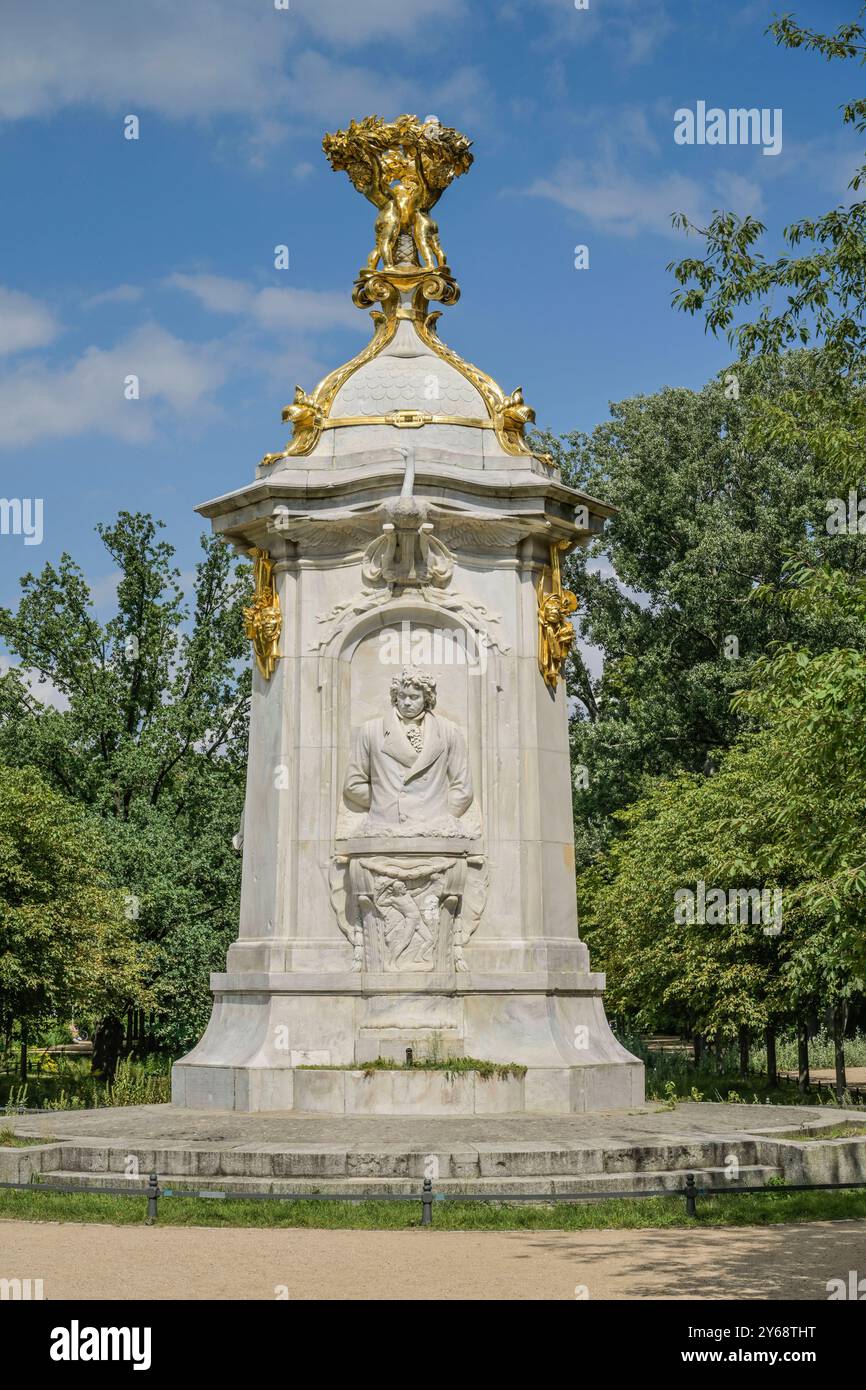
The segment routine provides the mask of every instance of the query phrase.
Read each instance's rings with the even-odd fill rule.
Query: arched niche
[[[457,725],[466,736],[472,771],[476,813],[483,829],[491,791],[491,757],[495,766],[495,711],[489,704],[495,697],[495,651],[479,644],[477,631],[458,614],[443,611],[425,602],[420,595],[405,594],[348,621],[324,658],[329,671],[322,671],[323,716],[331,726],[322,744],[333,750],[329,781],[333,791],[330,835],[335,835],[342,804],[342,784],[355,730],[367,720],[383,716],[390,707],[390,683],[405,663],[434,674],[437,684],[437,712]]]

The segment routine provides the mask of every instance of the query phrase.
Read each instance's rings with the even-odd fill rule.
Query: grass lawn
[[[18,1148],[41,1145],[57,1141],[51,1136],[29,1137],[17,1136],[11,1128],[2,1128],[0,1132],[0,1148]]]
[[[698,1198],[697,1219],[686,1218],[684,1199],[677,1197],[571,1203],[534,1204],[451,1201],[434,1203],[434,1227],[446,1230],[561,1230],[661,1228],[764,1225],[822,1220],[866,1219],[866,1190],[789,1194],[779,1189],[759,1195]],[[159,1199],[159,1224],[176,1226],[307,1227],[338,1229],[409,1229],[421,1225],[421,1201],[278,1201],[212,1200],[181,1196]],[[123,1197],[0,1189],[0,1219],[128,1225],[144,1223],[147,1202],[143,1193]]]
[[[860,1124],[853,1122],[840,1122],[839,1124],[816,1131],[800,1129],[791,1131],[773,1137],[795,1140],[799,1142],[816,1142],[830,1139],[851,1138],[866,1136],[866,1123]]]
[[[340,1070],[359,1072],[369,1075],[381,1070],[416,1071],[442,1071],[449,1080],[463,1073],[477,1073],[484,1079],[507,1079],[511,1077],[522,1078],[528,1069],[525,1065],[514,1063],[498,1063],[470,1057],[438,1058],[421,1058],[409,1062],[379,1057],[370,1061],[361,1063],[356,1062],[341,1064],[299,1064],[298,1069],[335,1071]]]

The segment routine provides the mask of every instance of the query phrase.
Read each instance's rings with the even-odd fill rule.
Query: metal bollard
[[[433,1201],[432,1182],[430,1178],[425,1178],[423,1182],[422,1199],[422,1218],[421,1222],[422,1226],[430,1226],[433,1222]]]
[[[158,1177],[155,1172],[149,1175],[147,1190],[147,1216],[145,1224],[152,1225],[156,1223],[158,1215],[158,1199],[160,1195],[160,1191],[158,1183]]]
[[[686,1203],[686,1214],[688,1218],[692,1218],[696,1217],[696,1204],[695,1177],[694,1173],[690,1172],[686,1175],[685,1197]]]

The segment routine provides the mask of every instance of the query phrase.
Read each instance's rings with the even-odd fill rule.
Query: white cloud
[[[680,174],[671,173],[640,177],[629,174],[612,164],[592,164],[582,161],[568,161],[557,168],[549,177],[536,180],[527,191],[530,196],[548,199],[578,214],[590,225],[614,234],[631,237],[647,232],[678,235],[671,230],[671,213],[682,211],[699,224],[706,218],[709,208],[706,190],[696,181]]]
[[[31,694],[42,704],[62,711],[69,708],[69,698],[56,687],[50,679],[41,679],[39,672],[32,668],[23,668],[9,656],[0,654],[0,678],[12,669],[17,669],[23,677],[26,685]]]
[[[633,152],[643,153],[655,156],[660,153],[659,141],[652,127],[646,110],[641,107],[627,107],[621,113],[616,128],[616,133],[613,148],[624,145]],[[609,123],[609,115],[605,123]]]
[[[316,37],[338,46],[365,44],[380,37],[393,41],[415,41],[419,31],[427,25],[434,32],[440,29],[444,38],[453,33],[453,24],[464,12],[463,0],[291,0],[292,10]]]
[[[619,64],[633,66],[649,61],[675,26],[660,0],[655,0],[652,13],[646,0],[593,0],[588,9],[579,10],[568,0],[538,0],[538,7],[547,12],[548,22],[543,27],[535,23],[534,47],[544,50],[560,49],[564,46],[579,46],[597,41],[609,47]],[[517,15],[512,11],[508,18],[515,20]]]
[[[455,120],[464,123],[470,122],[477,128],[492,124],[496,99],[485,74],[473,65],[464,65],[454,69],[444,80],[431,88],[425,88],[430,98],[430,106],[420,99],[412,99],[411,108],[422,118],[429,113],[439,114],[444,124],[452,124]]]
[[[369,323],[343,292],[317,291],[288,288],[267,288],[256,292],[253,302],[253,312],[256,319],[264,329],[282,329],[323,330],[333,327],[347,327],[369,334]]]
[[[255,170],[267,169],[274,152],[288,140],[291,134],[291,126],[284,120],[279,121],[268,118],[259,118],[253,124],[245,123],[240,130],[235,125],[228,131],[224,130],[220,133],[213,147],[214,156],[230,167],[234,167],[240,162]]]
[[[291,392],[287,390],[287,385],[293,387],[296,383],[306,385],[307,390],[337,364],[333,361],[324,363],[314,358],[301,347],[297,349],[289,347],[282,351],[276,345],[256,357],[256,368],[260,375],[266,375],[283,395],[286,403]]]
[[[303,44],[320,40],[345,48],[385,41],[398,71],[400,42],[451,42],[464,0],[311,0],[292,0],[290,10],[278,11],[266,0],[152,0],[145,4],[118,4],[116,0],[88,0],[88,5],[69,5],[68,0],[3,0],[3,44],[0,50],[0,118],[14,119],[51,114],[68,106],[95,106],[121,115],[153,110],[172,118],[204,118],[220,112],[272,117],[275,110],[304,108],[316,112],[340,108],[340,100],[377,99],[371,110],[381,103],[383,75],[379,65],[345,70],[338,65],[316,66],[317,54],[305,54]],[[299,84],[316,71],[337,80],[336,91],[299,91]]]
[[[761,160],[757,170],[764,180],[796,179],[800,187],[811,186],[835,194],[838,201],[846,203],[862,197],[862,190],[858,193],[847,187],[856,170],[865,163],[859,136],[852,129],[840,129],[837,133],[808,140],[798,140],[785,137],[781,157]]]
[[[54,339],[59,331],[59,325],[51,309],[40,301],[24,293],[0,287],[0,355],[7,355],[47,345]]]
[[[100,433],[132,444],[152,438],[156,422],[167,413],[177,419],[194,415],[197,420],[214,408],[210,396],[226,377],[224,349],[218,344],[184,342],[154,323],[141,327],[111,349],[89,347],[69,366],[30,361],[0,377],[0,447],[26,445],[42,439],[67,438],[89,432]],[[134,374],[140,380],[140,399],[127,401],[124,394],[125,379]]]
[[[526,189],[531,196],[545,198],[576,213],[591,228],[627,237],[650,233],[679,239],[681,235],[671,225],[671,213],[684,212],[697,225],[705,225],[715,209],[731,209],[741,215],[764,216],[767,188],[780,181],[805,178],[812,186],[834,191],[837,200],[850,201],[856,196],[846,185],[863,158],[853,134],[846,131],[804,142],[786,139],[780,159],[761,159],[758,149],[674,149],[671,141],[673,103],[657,99],[649,108],[629,107],[613,116],[602,108],[592,108],[582,113],[577,123],[582,147],[594,150],[592,159],[566,159]]]
[[[238,314],[249,312],[254,293],[246,282],[216,275],[175,273],[168,277],[165,282],[169,287],[178,288],[193,294],[207,311],[217,313]]]
[[[123,114],[149,108],[174,117],[204,116],[217,111],[259,111],[285,88],[279,65],[290,36],[284,17],[269,7],[230,0],[151,0],[145,5],[118,5],[115,0],[91,0],[87,6],[70,6],[63,0],[44,0],[37,6],[25,0],[5,0],[3,22],[4,40],[0,56],[0,115],[10,118],[45,115],[71,105],[97,106]]]
[[[697,225],[705,225],[716,207],[732,207],[742,214],[761,215],[765,203],[759,181],[718,163],[715,152],[700,151],[702,179],[660,164],[663,149],[643,108],[628,108],[612,123],[601,110],[588,113],[584,121],[585,141],[596,153],[592,160],[568,159],[559,164],[549,175],[535,180],[526,191],[529,195],[548,199],[580,215],[589,226],[616,235],[630,237],[648,233],[679,238],[682,234],[672,227],[671,215],[682,211]],[[749,167],[755,172],[770,161],[752,159]]]
[[[126,283],[124,283],[89,297],[83,301],[83,307],[91,308],[106,304],[136,302],[141,299],[143,292],[142,288]]]
[[[90,590],[93,607],[98,610],[106,608],[113,612],[117,605],[117,591],[122,575],[121,570],[115,570],[105,575],[94,578],[88,577],[87,581]]]
[[[604,649],[591,644],[578,637],[575,645],[577,650],[582,658],[590,678],[594,680],[602,677],[604,666]]]
[[[383,74],[367,64],[350,64],[334,60],[317,51],[308,50],[299,54],[291,64],[289,89],[285,99],[288,109],[304,117],[339,126],[360,115],[379,110],[383,97]],[[403,78],[395,77],[387,82],[387,105],[395,110],[403,110],[409,99],[410,84]]]
[[[286,392],[286,381],[315,381],[325,370],[311,347],[317,334],[334,329],[353,329],[360,335],[369,334],[369,318],[353,306],[346,292],[282,287],[259,288],[247,282],[212,274],[173,274],[163,283],[194,296],[206,311],[233,319],[226,334],[202,343],[181,339],[157,323],[145,323],[111,347],[87,346],[75,359],[58,362],[41,354],[10,364],[0,374],[0,449],[93,433],[133,444],[149,441],[165,424],[201,424],[219,411],[215,393],[229,378],[254,374],[266,377]],[[8,324],[18,324],[15,347],[38,342],[35,326],[25,338],[23,305],[45,337],[48,330],[35,301],[0,290],[0,308],[7,301],[15,311],[0,329],[0,342],[5,330],[10,351],[14,341]],[[134,286],[118,286],[91,297],[85,304],[136,301],[143,292]],[[128,377],[138,377],[139,398],[127,399],[126,388]]]
[[[675,28],[674,24],[663,11],[648,15],[644,0],[638,0],[641,6],[641,13],[627,16],[617,36],[622,46],[623,61],[629,66],[636,65],[649,61],[654,55],[665,39]]]
[[[268,330],[324,331],[333,328],[347,327],[366,332],[369,326],[367,319],[353,306],[346,293],[334,291],[315,291],[289,287],[281,288],[271,287],[257,290],[247,282],[217,275],[174,273],[165,282],[170,286],[192,293],[204,308],[213,313],[248,316],[258,327]]]
[[[716,177],[713,187],[720,197],[722,207],[735,210],[739,214],[757,216],[764,211],[764,201],[761,188],[756,181],[745,176],[731,171],[722,171]]]

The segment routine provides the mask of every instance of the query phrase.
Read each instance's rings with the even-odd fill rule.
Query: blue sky
[[[366,341],[370,320],[350,303],[351,285],[372,244],[373,209],[324,161],[321,134],[368,114],[432,113],[474,139],[475,165],[446,193],[438,209],[442,240],[464,296],[439,324],[443,338],[510,389],[521,383],[544,428],[590,429],[607,415],[608,402],[669,385],[699,386],[726,362],[728,350],[670,307],[669,263],[689,245],[669,224],[675,210],[703,219],[717,206],[756,213],[772,228],[841,202],[861,151],[858,137],[840,126],[839,105],[862,91],[860,69],[778,49],[762,33],[775,10],[793,9],[800,20],[827,30],[856,15],[856,0],[678,0],[592,0],[583,12],[570,0],[292,0],[287,11],[268,0],[4,1],[0,23],[0,496],[44,498],[44,540],[38,547],[0,535],[0,604],[14,602],[20,575],[69,550],[90,576],[103,618],[110,612],[114,578],[93,527],[122,508],[148,510],[164,520],[184,571],[194,565],[201,526],[194,505],[249,481],[259,457],[286,442],[280,412],[298,382],[307,388]],[[752,146],[681,146],[673,142],[674,111],[697,103],[783,109],[783,149],[775,158]],[[141,400],[125,401],[122,384],[129,373],[141,377]],[[290,269],[273,268],[276,244],[289,245]],[[124,117],[139,116],[140,139],[124,140]],[[589,246],[590,269],[574,270],[576,244]]]

